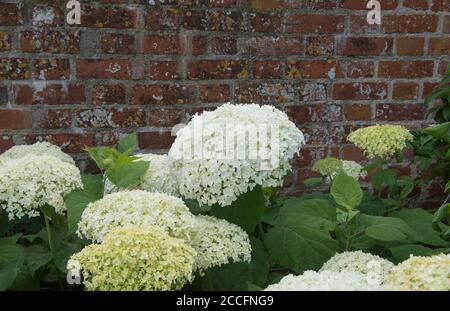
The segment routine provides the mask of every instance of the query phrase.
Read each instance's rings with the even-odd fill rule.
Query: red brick
[[[297,124],[301,124],[315,122],[336,122],[342,120],[342,110],[341,106],[336,105],[332,104],[321,104],[313,104],[294,106],[287,107],[287,113],[290,118],[293,122]]]
[[[424,37],[398,37],[396,40],[396,44],[397,48],[396,53],[397,55],[406,56],[408,55],[415,56],[423,55],[424,49]]]
[[[144,111],[140,109],[134,109],[121,108],[117,109],[89,109],[81,110],[77,112],[76,120],[79,127],[92,128],[117,128],[140,127],[146,125],[146,115]]]
[[[393,99],[398,100],[409,100],[418,99],[418,95],[419,87],[417,83],[411,82],[397,82],[395,83],[394,84],[393,95]]]
[[[345,104],[344,107],[344,111],[345,119],[349,121],[366,121],[371,120],[372,116],[371,107],[369,104]]]
[[[11,50],[11,37],[8,33],[2,32],[0,32],[0,51],[7,51]]]
[[[167,105],[186,104],[193,103],[194,99],[194,90],[191,86],[169,85],[138,85],[133,88],[132,95],[132,104],[142,104],[159,105],[157,104]]]
[[[268,60],[264,61],[255,61],[253,64],[253,76],[258,79],[279,78],[281,78],[282,74],[282,70],[283,64],[279,61],[273,61]]]
[[[80,31],[63,31],[48,30],[44,31],[26,31],[21,33],[20,42],[21,48],[23,52],[40,53],[44,52],[47,53],[59,53],[76,54],[80,52]]]
[[[27,129],[32,127],[32,120],[30,111],[19,109],[6,109],[0,108],[0,129],[9,129],[14,130],[23,129]]]
[[[341,5],[340,6],[340,7],[348,9],[357,10],[366,10],[367,2],[358,0],[343,0]],[[382,3],[382,9],[385,10],[392,10],[397,8],[398,6],[399,1],[397,0],[384,0]]]
[[[443,32],[448,34],[449,32],[450,34],[450,16],[444,16],[444,19]]]
[[[137,26],[137,14],[135,10],[121,7],[88,7],[83,10],[84,14],[81,15],[81,26],[99,28],[125,28],[123,29],[136,28]]]
[[[373,62],[371,61],[350,61],[346,63],[346,77],[351,78],[374,77],[375,73],[375,66]]]
[[[216,31],[237,31],[241,30],[244,18],[242,12],[232,11],[191,11],[189,10],[184,13],[182,22],[184,29],[191,30]]]
[[[27,59],[21,58],[0,58],[0,80],[28,80],[31,76],[29,68],[29,63]]]
[[[333,99],[342,100],[381,100],[387,98],[387,84],[380,82],[340,82],[338,83],[334,83],[333,88]]]
[[[201,55],[205,53],[206,52],[207,40],[205,36],[194,36],[192,39],[192,55]]]
[[[126,104],[126,95],[125,86],[118,84],[112,85],[97,85],[93,87],[91,95],[91,100],[94,105],[105,105],[122,104]]]
[[[388,16],[383,16],[381,27],[383,32],[388,33],[413,33],[434,32],[437,30],[438,20],[438,16],[434,15],[390,15]]]
[[[150,78],[153,80],[176,80],[180,79],[180,77],[178,69],[178,63],[175,61],[152,61],[154,62],[150,62],[149,66]]]
[[[95,146],[95,138],[94,134],[36,134],[32,134],[25,137],[27,143],[32,144],[38,141],[47,141],[53,144],[61,147],[64,152],[73,153],[78,153],[84,151],[86,146]]]
[[[308,82],[304,82],[299,85],[299,97],[301,101],[323,101],[327,99],[327,88],[326,84],[322,83]]]
[[[150,149],[154,150],[169,149],[173,143],[175,137],[171,136],[171,132],[139,132],[138,135],[139,147],[142,149]]]
[[[214,36],[211,40],[211,52],[217,55],[235,55],[237,52],[237,42],[235,37],[229,36]]]
[[[342,149],[342,158],[345,160],[361,162],[362,161],[366,161],[367,159],[364,155],[362,151],[358,148],[355,146],[351,145],[349,146],[344,146]]]
[[[303,47],[302,40],[299,38],[283,37],[264,36],[260,37],[247,38],[243,44],[243,48],[245,53],[253,55],[274,56],[283,56],[298,55],[302,53]]]
[[[300,1],[296,0],[242,0],[242,3],[246,3],[246,7],[247,6],[254,9],[269,9],[288,8],[298,8],[300,7],[302,3]]]
[[[377,112],[376,114],[377,120],[390,121],[413,120],[420,120],[424,118],[426,111],[426,107],[422,104],[377,104]]]
[[[328,78],[333,79],[336,77],[342,77],[342,72],[339,64],[334,61],[328,60],[329,61],[321,60],[303,60],[301,61],[291,60],[287,62],[286,73],[286,78]]]
[[[122,59],[80,59],[76,61],[76,70],[78,79],[115,79],[138,80],[144,78],[144,64],[139,61],[133,61]]]
[[[306,169],[302,168],[303,169],[299,169],[297,173],[297,188],[303,187],[307,187],[304,185],[304,181],[310,178],[316,177],[320,177],[321,176],[320,173],[315,172],[310,169]]]
[[[315,123],[301,128],[301,129],[305,135],[307,145],[322,145],[329,146],[343,143],[345,141],[345,137],[347,136],[346,132],[346,128],[343,126],[333,126],[328,124],[324,125],[325,124],[319,125]]]
[[[245,79],[249,77],[249,68],[247,63],[242,61],[226,60],[203,60],[199,61],[192,61],[188,62],[187,66],[188,70],[188,78],[194,80],[217,79]]]
[[[0,153],[2,153],[6,151],[15,145],[14,144],[12,137],[8,136],[0,136]]]
[[[320,36],[308,37],[307,36],[306,42],[305,53],[306,55],[315,56],[322,56],[324,55],[329,56],[334,55],[335,49],[335,44],[334,42],[335,40],[333,36],[319,35]]]
[[[431,9],[436,12],[449,12],[450,10],[450,2],[447,0],[433,0]]]
[[[433,69],[434,65],[433,61],[380,61],[379,66],[378,73],[380,77],[395,78],[410,78],[425,77],[429,77],[433,75]]]
[[[292,33],[338,33],[343,32],[344,28],[344,16],[320,15],[293,14],[286,18],[286,31]]]
[[[435,89],[439,86],[439,83],[436,82],[436,83],[425,82],[423,85],[423,99],[427,96]]]
[[[429,54],[434,55],[449,55],[450,47],[450,40],[449,36],[444,38],[440,37],[438,38],[430,38],[429,45]]]
[[[109,54],[133,54],[136,52],[135,45],[135,39],[133,35],[108,33],[101,36],[101,49],[102,53]]]
[[[380,37],[342,37],[337,40],[337,51],[338,55],[353,56],[375,56],[390,55],[392,54],[393,40],[392,38]]]
[[[84,86],[71,84],[67,85],[53,84],[45,84],[44,82],[34,83],[34,86],[24,85],[18,85],[14,87],[14,95],[15,103],[21,105],[26,105],[47,104],[51,105],[72,104],[81,104],[85,102]]]
[[[200,97],[201,101],[206,103],[217,102],[228,102],[230,99],[230,89],[229,85],[219,85],[213,84],[215,85],[201,85],[200,88]]]
[[[404,0],[403,2],[403,6],[407,8],[409,8],[417,10],[427,10],[428,8],[428,1],[426,0]]]
[[[358,34],[379,33],[380,26],[376,24],[372,24],[372,25],[367,22],[367,18],[366,15],[351,15],[350,17],[349,24],[350,32],[356,34]]]
[[[339,151],[338,147],[305,147],[301,149],[301,150],[299,155],[294,157],[294,165],[297,167],[303,167],[313,165],[317,161],[324,158],[332,156],[335,157],[339,157]]]
[[[70,63],[68,59],[59,59],[53,58],[51,59],[41,59],[35,60],[34,65],[34,78],[38,80],[66,80],[70,78]]]
[[[41,112],[39,118],[39,126],[44,129],[53,129],[70,128],[72,124],[71,111],[66,109],[59,109],[57,110],[46,110]]]
[[[239,85],[235,87],[235,93],[238,101],[242,103],[268,103],[275,102],[279,103],[284,102],[291,102],[294,100],[295,94],[294,88],[288,84],[282,84],[263,83],[259,84]]]
[[[185,114],[183,110],[178,109],[166,108],[160,108],[158,109],[154,109],[149,112],[148,123],[149,126],[158,127],[172,127],[183,122]]]
[[[251,32],[280,32],[281,28],[281,14],[277,12],[256,12],[254,13],[250,13],[249,16],[251,27]]]
[[[150,35],[144,38],[143,47],[143,52],[147,54],[162,55],[180,55],[184,54],[185,45],[183,37],[177,36]]]
[[[169,9],[152,9],[147,11],[145,17],[145,28],[153,30],[178,30],[181,24],[181,14],[180,9],[176,8],[171,8]]]
[[[17,4],[11,3],[0,3],[0,26],[15,26],[19,24],[21,18],[20,11]]]

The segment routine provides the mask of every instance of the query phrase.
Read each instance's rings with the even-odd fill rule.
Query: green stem
[[[46,225],[48,241],[49,245],[50,252],[52,257],[52,261],[55,268],[57,272],[58,275],[59,273],[58,268],[54,260],[55,256],[54,249],[53,241],[51,231],[49,220],[49,217],[45,214],[47,213],[43,212],[45,224]],[[58,281],[61,292],[63,289],[63,285],[61,279],[62,278],[58,278]]]
[[[262,242],[263,241],[264,243],[265,236],[264,231],[262,225],[262,224],[260,221],[257,225],[258,229],[258,235]]]

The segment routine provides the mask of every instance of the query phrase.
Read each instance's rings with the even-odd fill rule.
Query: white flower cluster
[[[54,207],[57,213],[63,214],[66,209],[63,197],[74,189],[82,187],[81,175],[79,169],[75,166],[69,163],[61,161],[60,159],[44,153],[44,155],[38,155],[32,154],[16,159],[12,159],[5,161],[0,164],[0,207],[7,212],[10,219],[19,219],[25,216],[36,217],[41,214],[39,208],[48,205]]]
[[[338,272],[325,270],[320,272],[308,271],[299,276],[289,275],[285,277],[278,283],[270,286],[265,289],[267,291],[378,291],[383,290],[382,285],[368,281],[366,276],[357,272]]]
[[[360,178],[364,178],[367,176],[367,172],[365,171],[361,165],[354,161],[352,161],[342,160],[343,168],[343,172],[349,176],[354,178],[355,180],[359,180]]]
[[[106,234],[116,227],[121,227],[131,225],[155,225],[163,228],[175,237],[184,238],[188,238],[188,234],[195,225],[195,219],[181,199],[164,194],[158,193],[149,193],[145,191],[137,190],[133,190],[109,194],[102,199],[89,204],[83,213],[80,221],[78,225],[78,236],[86,238],[95,242],[101,242]]]
[[[75,165],[74,160],[69,155],[65,153],[57,146],[51,144],[47,142],[38,142],[32,145],[18,145],[14,146],[2,154],[0,156],[0,165],[6,161],[13,159],[18,159],[34,155],[36,156],[45,155],[49,155],[55,157],[64,162]]]
[[[195,271],[201,273],[206,269],[214,266],[218,266],[231,262],[251,261],[251,247],[248,235],[239,227],[226,221],[208,216],[193,216],[182,200],[165,194],[148,192],[139,190],[119,192],[107,195],[102,199],[90,204],[84,211],[78,226],[78,233],[80,237],[84,237],[95,242],[102,242],[107,235],[115,228],[133,225],[139,226],[150,225],[157,226],[173,237],[183,239],[185,243],[194,249],[197,253],[194,266]]]
[[[350,161],[342,160],[332,157],[327,158],[321,159],[316,162],[313,167],[313,170],[325,176],[327,182],[331,184],[331,180],[335,178],[338,174],[342,172],[356,180],[367,177],[367,173],[361,165],[354,161]]]
[[[289,162],[305,142],[302,132],[290,121],[285,113],[271,106],[225,104],[214,111],[207,112],[194,116],[190,123],[177,133],[177,137],[168,155],[173,159],[179,184],[179,191],[185,198],[197,200],[201,205],[211,206],[215,204],[222,206],[229,206],[238,196],[251,190],[257,185],[265,187],[274,187],[281,186],[285,176],[291,168]]]
[[[140,161],[144,161],[149,162],[149,168],[139,184],[132,188],[143,190],[150,192],[157,192],[177,196],[178,192],[176,177],[174,173],[172,162],[167,155],[149,154],[139,154],[135,156],[138,157]],[[111,193],[121,191],[113,183],[106,179],[105,186],[105,193]]]
[[[325,270],[337,272],[355,272],[360,273],[371,279],[375,280],[379,283],[383,283],[395,265],[389,261],[378,256],[360,251],[355,251],[353,252],[345,252],[337,254],[327,261],[322,267],[320,271],[325,271]]]

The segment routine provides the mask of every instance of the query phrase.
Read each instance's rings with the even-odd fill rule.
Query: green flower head
[[[348,140],[364,151],[364,154],[369,158],[373,158],[377,157],[384,158],[391,156],[397,152],[403,150],[406,146],[406,142],[413,139],[412,135],[405,127],[396,125],[375,125],[368,127],[359,129],[349,135]]]
[[[338,172],[342,171],[343,167],[343,165],[342,161],[336,158],[332,157],[328,157],[328,158],[321,159],[314,163],[313,170],[325,176],[330,176],[336,174],[336,172]]]

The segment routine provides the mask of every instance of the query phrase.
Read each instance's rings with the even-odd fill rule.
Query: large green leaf
[[[19,233],[12,236],[1,238],[0,239],[0,245],[13,245],[17,244],[18,240],[23,236],[21,235],[23,234]]]
[[[80,244],[67,242],[63,241],[55,247],[56,249],[54,256],[54,261],[58,269],[64,273],[68,272],[67,271],[66,267],[68,261],[73,254],[78,252],[80,251],[82,247]]]
[[[242,263],[233,263],[225,265],[219,267],[215,267],[207,270],[201,280],[201,289],[207,291],[244,291],[248,290],[248,284],[252,283],[253,277],[253,273],[251,269],[249,269],[249,264],[240,262]]]
[[[403,220],[411,228],[421,237],[421,242],[433,246],[440,247],[444,247],[449,246],[449,242],[445,241],[440,237],[438,232],[433,229],[433,215],[425,210],[416,208],[417,209],[403,209],[392,214],[392,216],[396,217]]]
[[[361,203],[363,197],[363,193],[359,184],[355,179],[343,173],[342,173],[334,178],[331,188],[331,194],[336,202],[338,204],[342,206],[348,210],[352,210],[356,207]]]
[[[137,184],[146,173],[149,167],[149,162],[143,161],[133,161],[125,164],[118,162],[110,169],[106,173],[108,179],[114,184],[120,188],[125,188]]]
[[[252,259],[249,265],[253,275],[253,283],[261,287],[264,287],[266,283],[267,277],[269,273],[270,267],[270,262],[269,255],[262,242],[254,237],[250,237],[251,244],[252,248]]]
[[[25,261],[32,276],[34,276],[35,272],[42,267],[46,265],[51,261],[52,257],[50,251],[46,248],[41,245],[33,245],[31,246],[26,248],[25,251]]]
[[[73,191],[65,197],[65,203],[67,208],[68,228],[68,234],[73,234],[77,230],[78,222],[80,221],[82,213],[89,203],[93,202],[102,198],[103,194],[103,185],[102,176],[86,175],[88,176],[83,176],[83,183],[84,189],[78,189]]]
[[[131,153],[137,148],[138,142],[137,136],[136,133],[133,133],[126,136],[120,140],[117,148],[120,153],[130,154]]]
[[[261,187],[257,186],[253,190],[242,195],[229,206],[225,207],[215,206],[211,209],[212,214],[217,217],[238,225],[248,233],[252,233],[259,222],[266,209],[266,200]]]
[[[408,244],[406,245],[402,245],[389,248],[389,250],[394,258],[399,261],[403,261],[407,259],[412,255],[417,256],[430,256],[442,253],[448,253],[450,249],[448,248],[444,248],[434,249],[430,248],[417,244]]]
[[[0,291],[10,288],[13,284],[18,274],[19,269],[21,268],[24,261],[24,252],[22,247],[18,245],[0,245]]]
[[[413,230],[402,220],[398,218],[392,217],[373,216],[371,215],[361,214],[357,216],[357,222],[365,228],[365,234],[370,237],[377,240],[385,242],[400,241],[408,239],[414,241],[420,241],[421,237]]]
[[[336,226],[336,209],[329,201],[321,199],[300,200],[298,199],[288,199],[281,209],[277,219],[276,224],[289,225],[304,224],[319,229],[329,231],[334,230]]]
[[[432,126],[425,129],[422,131],[432,136],[437,139],[450,143],[450,122],[445,122],[447,123],[444,123]]]
[[[320,230],[308,225],[300,224],[296,225],[290,224],[286,226],[277,226],[270,230],[265,239],[265,243],[273,261],[282,266],[290,269],[298,273],[311,269],[315,270],[319,269],[322,265],[338,251],[338,242],[331,238],[330,234],[326,231]]]
[[[15,262],[12,263],[2,268],[0,268],[0,291],[3,291],[9,289],[14,283],[18,274],[21,265]]]
[[[371,179],[371,182],[374,188],[374,189],[379,190],[384,186],[382,185],[387,185],[391,188],[396,182],[396,172],[393,170],[383,170],[374,174]]]

